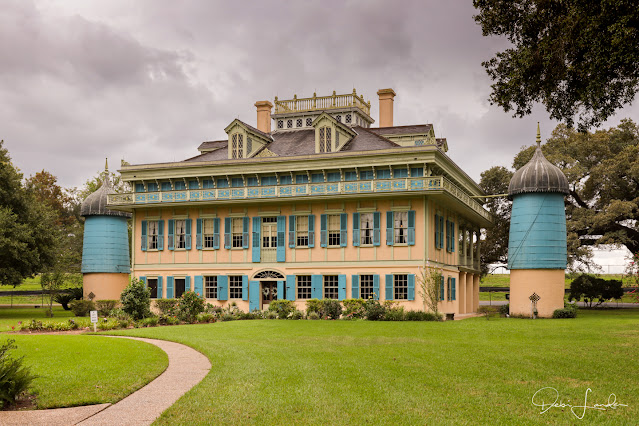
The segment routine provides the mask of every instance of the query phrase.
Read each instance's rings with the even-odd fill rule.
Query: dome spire
[[[537,126],[537,134],[536,139],[537,147],[540,148],[541,141],[540,130],[540,125],[538,121]]]

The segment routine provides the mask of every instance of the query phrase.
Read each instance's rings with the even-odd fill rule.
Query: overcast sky
[[[44,168],[56,175],[63,186],[78,186],[101,169],[107,156],[115,168],[123,158],[134,164],[180,160],[196,155],[199,142],[225,138],[224,129],[236,116],[254,126],[256,119],[254,101],[307,96],[350,92],[354,88],[372,102],[372,118],[378,119],[377,89],[391,87],[398,93],[395,102],[395,125],[434,123],[437,136],[448,137],[450,156],[477,181],[482,171],[494,165],[510,166],[520,147],[534,142],[537,121],[542,121],[542,135],[547,137],[555,125],[541,106],[525,119],[516,119],[487,102],[491,84],[480,63],[508,45],[502,39],[483,37],[473,18],[472,1],[263,1],[259,2],[203,1],[68,1],[4,0],[0,15],[0,134],[16,165],[28,176]],[[627,107],[605,125],[616,125],[622,117],[638,116],[639,107]]]

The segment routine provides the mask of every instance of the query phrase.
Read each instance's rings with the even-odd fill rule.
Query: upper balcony
[[[335,91],[329,96],[318,96],[314,93],[312,97],[306,98],[297,98],[297,94],[290,100],[280,100],[275,96],[275,114],[282,114],[298,112],[318,111],[356,107],[370,117],[370,101],[366,102],[362,96],[357,95],[355,88],[351,94],[337,95]]]

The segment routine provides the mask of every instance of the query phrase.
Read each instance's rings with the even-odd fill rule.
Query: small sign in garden
[[[90,318],[92,325],[93,323],[94,332],[96,332],[97,325],[98,319],[98,312],[97,310],[93,310],[91,311],[90,312]]]

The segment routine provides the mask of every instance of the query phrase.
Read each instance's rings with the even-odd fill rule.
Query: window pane
[[[394,275],[394,300],[406,300],[408,291],[408,282],[407,275]]]
[[[369,299],[373,297],[373,275],[360,275],[360,298],[365,299]]]
[[[297,299],[310,299],[312,294],[311,287],[311,276],[296,276]]]
[[[205,296],[206,298],[210,298],[217,299],[217,277],[215,276],[208,276],[204,278],[205,292]]]
[[[328,275],[323,277],[324,279],[324,298],[329,299],[338,299],[338,293],[339,289],[338,282],[338,276]]]

